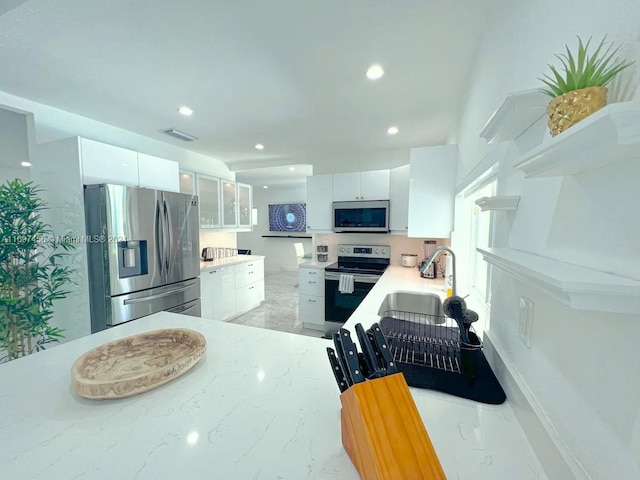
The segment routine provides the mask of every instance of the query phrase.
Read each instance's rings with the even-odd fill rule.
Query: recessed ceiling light
[[[25,167],[29,167],[33,165],[30,162],[24,161],[22,163],[21,161],[21,166]]]
[[[396,135],[399,131],[399,130],[396,126],[392,126],[388,128],[387,133],[390,135]]]
[[[269,187],[265,185],[263,187],[264,189],[268,189]]]
[[[186,106],[181,106],[178,110],[179,113],[186,116],[190,116],[193,114],[193,110],[190,108]]]
[[[366,73],[366,74],[369,79],[376,80],[380,78],[384,75],[384,71],[382,67],[377,64],[375,64],[370,66]]]
[[[255,147],[255,149],[259,150],[263,150],[264,149],[264,145],[260,144],[256,144]]]
[[[289,167],[289,171],[295,171],[295,167]]]

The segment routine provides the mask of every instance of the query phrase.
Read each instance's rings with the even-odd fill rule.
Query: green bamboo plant
[[[578,36],[578,50],[576,55],[574,56],[567,45],[565,45],[566,53],[556,54],[562,65],[560,71],[555,67],[549,64],[553,76],[545,73],[544,78],[538,78],[549,88],[541,88],[540,91],[554,98],[571,91],[589,87],[605,86],[619,73],[634,63],[616,58],[620,45],[614,49],[612,43],[604,50],[606,35],[591,55],[589,51],[590,37],[586,44]]]
[[[32,183],[16,179],[0,186],[0,362],[12,360],[46,348],[47,344],[59,341],[63,336],[63,330],[48,324],[52,317],[54,301],[64,298],[69,293],[65,288],[73,271],[63,264],[64,258],[75,246],[64,237],[60,238],[55,237],[51,227],[42,220],[41,213],[47,206],[39,197],[40,188]]]

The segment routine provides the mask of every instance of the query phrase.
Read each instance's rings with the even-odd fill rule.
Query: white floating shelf
[[[573,309],[637,315],[640,310],[640,281],[566,263],[549,258],[506,248],[478,248],[477,251],[482,254],[485,260],[521,281],[528,283],[545,291],[557,300]]]
[[[530,178],[571,175],[602,167],[607,165],[640,157],[640,102],[634,101],[608,105],[557,136],[521,156],[515,167],[525,172],[525,177]]]
[[[489,143],[516,139],[545,114],[547,105],[550,101],[550,97],[536,90],[526,90],[528,91],[517,92],[509,94],[498,108],[492,115],[480,133],[480,137],[485,138]]]
[[[476,200],[475,204],[481,207],[481,211],[516,211],[520,200],[520,196],[495,196],[493,197],[482,197]]]

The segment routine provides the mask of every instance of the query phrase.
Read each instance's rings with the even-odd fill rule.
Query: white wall
[[[27,138],[27,121],[25,115],[0,108],[0,183],[17,178],[27,181],[30,179],[30,172],[29,168],[22,167],[21,162],[29,160],[29,154]]]
[[[270,232],[268,218],[268,204],[295,203],[306,203],[306,184],[302,184],[276,187],[276,186],[265,189],[259,186],[255,186],[253,192],[253,206],[258,209],[258,225],[254,226],[252,232],[241,232],[237,234],[237,247],[243,249],[252,249],[252,254],[265,255],[265,274],[277,273],[282,270],[295,270],[297,266],[297,261],[293,243],[302,242],[306,253],[311,253],[312,243],[311,238],[287,238],[287,234],[282,232]],[[276,235],[281,238],[263,238],[264,235]],[[299,232],[298,236],[306,236],[306,232]]]
[[[513,388],[507,377],[516,377],[529,402],[519,403],[515,389],[506,392],[521,420],[526,419],[528,405],[533,405],[546,431],[529,431],[530,438],[551,478],[567,478],[568,467],[577,478],[607,479],[640,478],[640,367],[633,355],[640,332],[640,316],[607,314],[568,309],[547,295],[494,269],[489,337],[496,346],[509,370],[497,372],[504,386]],[[636,160],[572,177],[521,181],[521,173],[512,171],[510,179],[501,178],[497,193],[518,193],[523,197],[514,218],[503,217],[496,232],[498,244],[640,279],[640,222],[636,221],[636,207],[640,202],[640,150]],[[603,2],[592,0],[557,2],[550,0],[523,2],[498,0],[479,53],[458,135],[461,156],[458,167],[458,177],[462,179],[482,157],[489,147],[477,135],[507,93],[541,86],[537,79],[566,44],[576,45],[576,35],[599,40],[605,33],[612,42],[632,42],[624,47],[624,52],[637,52],[640,17],[640,3],[634,0]],[[518,337],[519,296],[527,296],[536,303],[530,349]],[[523,150],[548,138],[543,122],[528,133],[530,138],[518,143]],[[550,454],[549,439],[553,439],[566,463]],[[465,240],[454,237],[454,249],[463,249]],[[637,70],[624,73],[629,77],[637,74]],[[504,180],[513,180],[508,188]]]

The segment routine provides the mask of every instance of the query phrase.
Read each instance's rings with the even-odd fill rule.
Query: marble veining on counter
[[[325,354],[326,340],[161,312],[0,366],[0,475],[3,480],[122,479],[207,478],[268,479],[355,479],[359,478],[340,442],[339,394]],[[508,403],[498,406],[480,404],[430,391],[412,389],[412,393],[448,479],[546,479]],[[116,400],[94,401],[76,396],[71,387],[69,370],[74,360],[88,350],[109,341],[151,329],[185,327],[203,333],[207,342],[207,354],[189,373],[157,389],[137,396]]]
[[[214,268],[224,266],[230,266],[266,258],[264,256],[258,255],[237,255],[235,256],[219,258],[211,261],[200,261],[200,270],[203,271]]]

